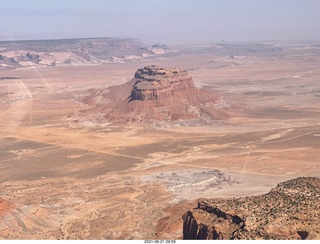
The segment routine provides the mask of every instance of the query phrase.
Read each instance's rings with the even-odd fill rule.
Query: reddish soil
[[[2,217],[11,212],[15,207],[15,205],[11,203],[4,200],[5,199],[0,198],[0,217]],[[1,218],[0,220],[1,222]]]

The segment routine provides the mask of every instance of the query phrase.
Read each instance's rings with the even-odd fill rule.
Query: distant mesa
[[[88,91],[88,95],[81,97],[80,101],[85,104],[94,106],[91,109],[79,111],[70,118],[73,124],[88,126],[118,125],[131,124],[149,124],[158,126],[191,126],[218,123],[224,123],[228,117],[225,104],[222,97],[215,92],[210,90],[199,89],[195,87],[191,76],[184,70],[180,68],[162,68],[156,65],[152,65],[137,70],[133,79],[126,83],[121,85],[109,87],[108,89],[92,89]]]
[[[79,39],[66,39],[44,40],[14,41],[0,41],[0,70],[13,69],[40,66],[44,67],[76,65],[87,65],[109,63],[120,63],[129,62],[135,60],[141,60],[149,57],[153,57],[159,55],[164,55],[177,51],[161,44],[147,45],[136,39],[104,38],[81,38]]]

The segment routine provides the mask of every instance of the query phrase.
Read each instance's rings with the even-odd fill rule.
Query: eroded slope
[[[195,88],[191,77],[183,70],[179,68],[162,68],[153,65],[145,67],[137,71],[134,78],[125,84],[111,87],[107,89],[93,89],[89,90],[87,95],[81,98],[80,101],[93,107],[87,110],[81,111],[72,116],[73,124],[87,125],[91,124],[98,125],[146,124],[159,125],[163,126],[180,125],[186,126],[219,123],[224,123],[228,117],[225,109],[221,108],[221,98],[216,92]]]
[[[266,194],[261,196],[255,196],[245,197],[229,200],[222,200],[216,199],[199,202],[197,208],[187,212],[183,216],[184,221],[183,230],[184,239],[278,239],[320,239],[320,232],[319,228],[320,224],[319,218],[320,212],[320,179],[312,177],[301,177],[295,179],[283,182]]]

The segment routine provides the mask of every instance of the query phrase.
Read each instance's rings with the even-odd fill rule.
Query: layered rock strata
[[[148,46],[135,39],[103,38],[82,38],[78,39],[66,39],[44,40],[10,41],[0,41],[0,70],[21,68],[22,67],[34,67],[38,66],[43,67],[77,65],[85,65],[109,63],[120,63],[129,62],[133,60],[142,60],[149,57],[153,57],[159,55],[164,55],[175,51],[164,45],[160,45]]]
[[[196,88],[192,79],[185,70],[178,68],[163,68],[153,65],[137,70],[132,80],[122,85],[114,86],[107,89],[94,89],[88,90],[88,94],[78,99],[84,103],[93,107],[91,109],[80,111],[73,115],[71,118],[73,124],[94,126],[99,125],[149,124],[163,127],[172,126],[190,126],[217,123],[224,123],[228,117],[226,111],[228,108],[222,98],[215,92]]]
[[[245,228],[245,221],[238,216],[223,212],[219,209],[214,207],[209,203],[205,201],[198,204],[198,209],[201,209],[203,211],[189,211],[183,215],[184,222],[183,227],[183,235],[184,239],[191,239],[214,240],[235,239],[235,235],[239,234],[239,232]]]
[[[131,96],[132,100],[156,100],[160,99],[167,98],[174,95],[178,90],[186,90],[190,88],[194,88],[194,83],[192,79],[185,70],[178,68],[161,68],[157,66],[153,65],[151,66],[147,66],[142,69],[138,69],[134,77],[136,81],[131,92]]]
[[[183,239],[213,239],[217,240],[232,239],[320,239],[320,178],[305,177],[291,180],[281,183],[267,194],[260,196],[245,197],[229,200],[215,199],[199,202],[197,207],[187,212],[183,216]]]

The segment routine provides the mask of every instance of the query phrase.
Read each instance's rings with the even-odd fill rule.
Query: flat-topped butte
[[[134,77],[135,77],[136,81],[131,93],[132,100],[157,100],[162,98],[166,98],[174,95],[175,91],[180,90],[186,90],[194,87],[194,83],[192,79],[184,69],[178,68],[161,68],[155,65],[151,65],[137,70]]]

